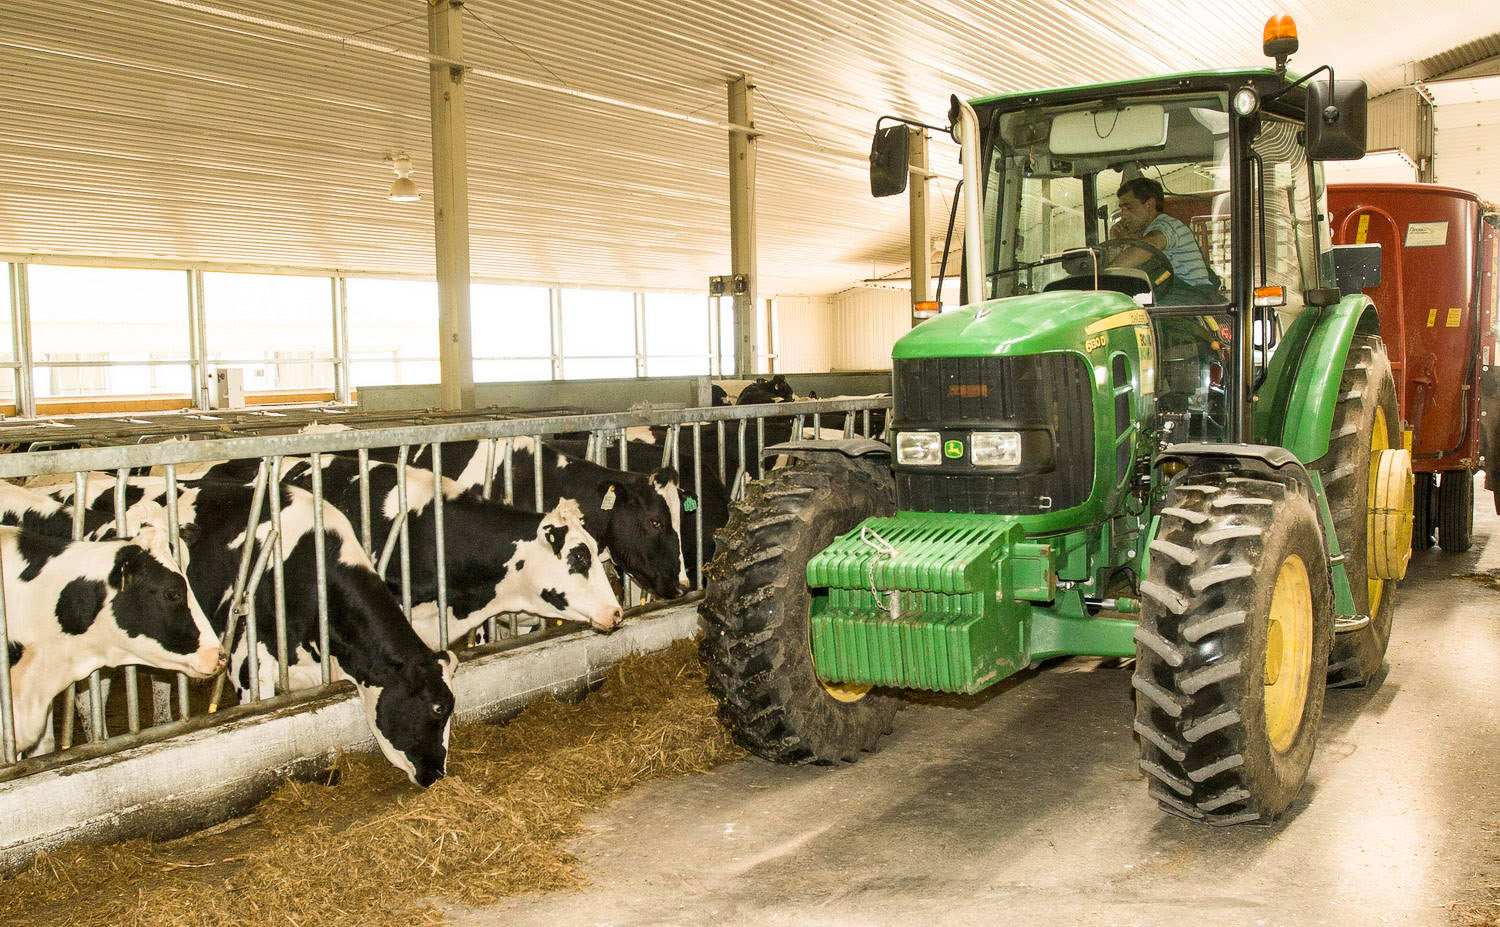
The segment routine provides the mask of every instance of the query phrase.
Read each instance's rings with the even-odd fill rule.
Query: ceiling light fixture
[[[419,189],[410,176],[413,169],[410,158],[403,153],[388,159],[396,176],[391,186],[387,197],[390,201],[403,203],[420,201],[421,197]]]

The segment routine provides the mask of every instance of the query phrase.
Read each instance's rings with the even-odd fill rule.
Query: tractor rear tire
[[[1274,820],[1286,810],[1301,789],[1315,749],[1323,708],[1333,615],[1328,558],[1317,514],[1305,488],[1271,474],[1217,469],[1183,474],[1168,492],[1157,537],[1151,542],[1137,639],[1137,667],[1133,679],[1142,770],[1149,778],[1149,792],[1166,811],[1215,826]]]
[[[1365,685],[1375,679],[1382,666],[1391,631],[1397,582],[1369,579],[1375,539],[1369,535],[1373,446],[1400,448],[1402,444],[1395,384],[1383,342],[1375,335],[1355,335],[1346,362],[1333,419],[1329,450],[1311,466],[1321,472],[1357,614],[1369,615],[1371,620],[1360,629],[1338,634],[1333,644],[1329,673],[1330,685]],[[1384,423],[1384,434],[1375,434],[1378,421]]]
[[[709,686],[719,700],[719,715],[739,744],[758,756],[781,764],[853,762],[892,729],[900,698],[883,689],[823,683],[815,673],[810,638],[810,595],[805,572],[808,560],[866,518],[895,512],[890,478],[800,463],[750,484],[745,497],[732,508],[729,523],[717,533],[718,552],[705,570],[708,583],[702,610],[706,628],[700,646]]]
[[[1474,504],[1474,478],[1472,473],[1464,470],[1443,472],[1438,489],[1438,543],[1445,552],[1460,553],[1467,551],[1471,548]]]
[[[1413,528],[1413,551],[1424,551],[1430,549],[1434,543],[1434,534],[1437,527],[1436,507],[1437,497],[1437,486],[1434,473],[1416,473],[1415,478]]]

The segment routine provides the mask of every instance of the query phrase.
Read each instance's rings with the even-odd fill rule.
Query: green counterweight
[[[808,562],[808,586],[825,590],[811,604],[811,637],[816,671],[827,681],[974,693],[1042,658],[1064,654],[1133,655],[1133,621],[1085,617],[1079,597],[1065,592],[1061,600],[1078,604],[1074,615],[1057,604],[1056,550],[1050,543],[1027,541],[1018,519],[998,515],[900,512],[894,517],[868,518]]]

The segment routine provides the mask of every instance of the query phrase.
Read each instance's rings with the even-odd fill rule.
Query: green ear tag
[[[696,498],[688,497],[683,500],[682,505],[684,511],[689,512],[697,511],[698,506],[698,502]]]

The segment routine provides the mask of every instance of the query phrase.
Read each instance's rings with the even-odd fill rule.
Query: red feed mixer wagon
[[[1424,183],[1330,184],[1328,196],[1336,245],[1373,245],[1365,291],[1374,299],[1395,378],[1402,417],[1412,430],[1411,448],[1416,480],[1413,544],[1418,550],[1432,546],[1434,531],[1443,550],[1460,553],[1470,547],[1473,505],[1473,473],[1487,456],[1486,487],[1496,492],[1496,507],[1500,510],[1500,453],[1496,452],[1492,431],[1500,422],[1500,380],[1491,384],[1490,366],[1496,364],[1497,270],[1500,266],[1500,245],[1495,212],[1470,191]],[[1489,385],[1490,403],[1482,401]]]

